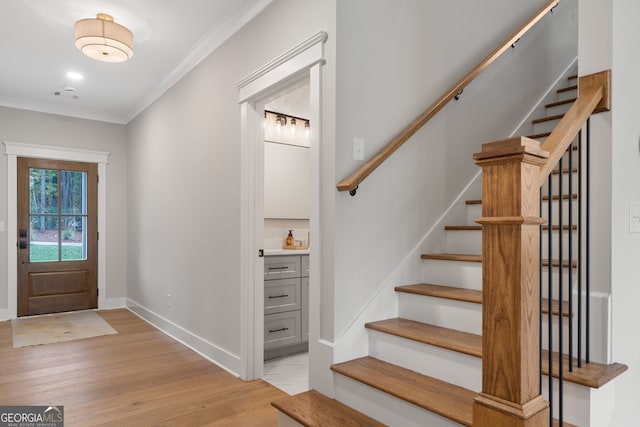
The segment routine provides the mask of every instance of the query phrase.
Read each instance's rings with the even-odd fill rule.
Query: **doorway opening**
[[[310,211],[308,219],[308,263],[310,269],[307,301],[320,301],[320,238],[320,196],[321,98],[321,74],[324,61],[324,45],[328,34],[320,32],[301,43],[259,69],[238,83],[241,121],[241,239],[241,298],[242,302],[241,325],[242,340],[240,377],[245,380],[263,378],[265,351],[265,330],[269,327],[265,323],[265,314],[269,314],[269,308],[265,311],[265,300],[269,300],[265,290],[265,190],[264,185],[265,153],[264,124],[265,106],[285,94],[302,86],[301,82],[308,82],[309,110],[308,118],[311,125],[309,139],[310,164],[308,172],[310,179]],[[312,349],[319,336],[320,308],[310,303],[308,327],[309,333],[308,344]],[[292,325],[270,329],[286,334],[296,326]],[[290,294],[285,292],[275,297],[288,298]],[[294,236],[292,240],[304,241],[304,237]],[[301,332],[301,322],[294,323]],[[303,263],[302,256],[298,254],[299,263]],[[313,361],[310,365],[310,373],[313,368]],[[301,267],[296,268],[299,276]]]

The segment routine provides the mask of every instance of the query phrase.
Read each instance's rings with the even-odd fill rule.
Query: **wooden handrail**
[[[549,158],[541,168],[538,180],[539,187],[543,185],[550,174],[588,119],[593,113],[609,110],[610,102],[609,96],[610,70],[609,70],[579,78],[579,94],[577,99],[554,129],[540,148],[550,154]]]
[[[558,4],[560,0],[552,0],[534,14],[535,15],[505,40],[455,84],[398,134],[384,147],[354,173],[337,184],[337,190],[342,191],[350,191],[354,195],[353,191],[357,189],[360,183],[388,158],[447,104],[498,58],[515,43],[530,29]]]

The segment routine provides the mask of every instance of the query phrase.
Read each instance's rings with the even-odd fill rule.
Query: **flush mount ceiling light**
[[[125,27],[114,22],[112,16],[100,13],[94,18],[78,20],[75,24],[74,33],[75,45],[79,49],[86,55],[94,59],[106,62],[122,62],[127,60],[133,56],[133,33]]]

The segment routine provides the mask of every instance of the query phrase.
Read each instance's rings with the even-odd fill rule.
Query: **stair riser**
[[[446,231],[446,252],[451,253],[477,254],[481,254],[482,250],[482,232],[479,230],[452,230],[450,231]]]
[[[423,260],[421,265],[422,271],[421,275],[426,283],[443,284],[449,284],[464,288],[480,290],[482,287],[482,270],[481,263],[475,262],[447,261],[441,260]]]
[[[570,108],[571,104],[563,104],[558,106],[547,108],[545,108],[545,112],[546,116],[552,116],[566,113],[566,111]]]
[[[432,346],[380,332],[369,330],[369,337],[370,355],[393,364],[457,385],[474,390],[480,390],[482,385],[481,380],[481,359],[476,357]]]
[[[482,308],[480,304],[409,294],[399,293],[398,297],[399,317],[420,322],[476,334],[480,335],[482,332]]]
[[[336,390],[336,399],[369,416],[391,426],[414,427],[460,427],[460,424],[456,423],[368,386],[338,374],[334,374]],[[588,388],[565,382],[564,387],[564,421],[583,427],[590,427],[590,393],[592,393]],[[554,378],[554,418],[558,419],[558,381]],[[548,381],[546,376],[542,378],[542,393],[545,399],[548,400]]]
[[[481,254],[482,250],[482,232],[478,230],[453,230],[446,232],[446,252],[451,253]],[[562,232],[563,244],[563,259],[568,259],[569,251],[569,237],[570,233],[567,231]],[[559,233],[555,230],[552,235],[552,251],[554,258],[557,258],[559,251]],[[542,241],[543,257],[548,259],[548,246],[549,236],[547,230],[542,230]],[[573,232],[573,250],[574,260],[578,250],[577,232]]]
[[[426,283],[430,283],[448,285],[469,289],[482,290],[482,263],[455,261],[433,260],[423,260],[421,265],[422,271],[421,275]],[[548,297],[548,268],[543,266],[542,273],[542,279],[543,287],[542,291],[543,297]],[[563,271],[564,295],[564,299],[568,298],[569,269],[564,267]],[[554,293],[553,298],[558,299],[558,278],[556,273],[553,277],[554,289]],[[574,269],[573,277],[574,283],[577,279],[576,269]]]
[[[533,133],[535,134],[549,132],[553,131],[553,130],[557,125],[559,123],[560,119],[555,119],[557,120],[546,121],[533,124]]]
[[[570,188],[569,185],[569,173],[562,173],[562,190],[563,194],[568,194]],[[572,178],[572,184],[573,194],[578,194],[579,186],[579,177],[577,173],[573,173]],[[559,182],[559,174],[552,174],[553,185],[556,190]],[[547,194],[548,187],[546,183],[543,187],[543,194]],[[566,162],[563,165],[563,169],[567,169],[568,165]],[[557,190],[553,192],[557,194]],[[573,166],[575,168],[575,162]]]
[[[335,399],[377,420],[390,426],[415,427],[461,427],[459,424],[437,415],[378,390],[351,379],[334,373]]]
[[[557,101],[562,101],[575,98],[577,97],[577,90],[568,90],[570,91],[565,91],[557,93]]]
[[[420,322],[480,335],[482,334],[482,309],[481,304],[409,294],[399,294],[399,317]],[[548,314],[543,314],[542,321],[543,349],[548,349]],[[569,323],[568,318],[564,317],[563,324],[564,350],[568,353],[569,333]],[[559,350],[558,316],[553,316],[554,351]],[[574,348],[577,354],[577,335],[574,339]],[[388,360],[389,362],[394,363],[394,361]]]

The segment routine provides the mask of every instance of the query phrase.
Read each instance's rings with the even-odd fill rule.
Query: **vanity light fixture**
[[[306,120],[305,123],[305,137],[308,138],[309,138],[310,134],[310,124],[309,120]]]
[[[292,118],[290,119],[291,135],[294,136],[296,132],[296,128],[297,122],[295,118]]]
[[[276,119],[276,128],[278,132],[281,132],[282,128],[287,125],[287,120],[285,116],[281,115],[278,115]]]
[[[131,31],[125,27],[114,22],[113,17],[107,14],[99,13],[96,18],[82,19],[75,23],[74,32],[74,38],[76,47],[86,55],[97,60],[107,62],[122,62],[131,58],[134,54],[133,47],[133,35]]]

